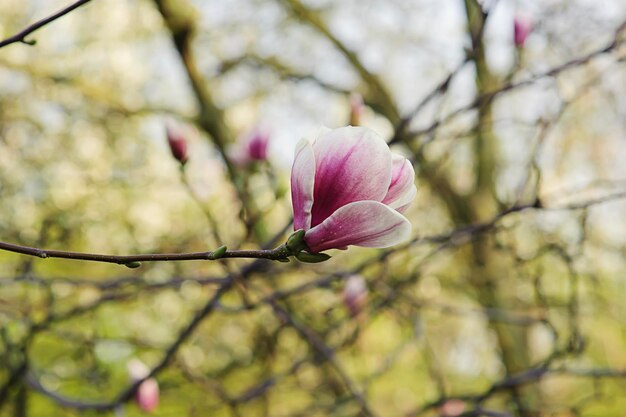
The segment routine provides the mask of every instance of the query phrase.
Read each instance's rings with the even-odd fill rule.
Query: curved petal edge
[[[341,207],[321,223],[305,233],[305,241],[312,252],[318,252],[330,249],[341,248],[351,245],[380,248],[392,246],[408,239],[412,228],[411,223],[402,215],[395,210],[380,202],[368,200],[351,203]]]
[[[415,173],[412,165],[409,160],[402,156],[397,154],[393,154],[392,161],[392,178],[386,195],[382,202],[389,205],[393,208],[397,208],[407,204],[407,196],[412,194],[415,195],[413,189],[414,189]]]

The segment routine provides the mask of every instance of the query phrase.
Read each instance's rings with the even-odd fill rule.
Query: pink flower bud
[[[174,158],[182,164],[186,163],[188,159],[187,146],[187,142],[185,137],[179,126],[177,126],[172,122],[168,122],[166,125],[166,133],[169,146],[172,154]]]
[[[231,159],[237,166],[245,166],[255,161],[262,161],[267,159],[270,136],[268,132],[260,128],[256,128],[239,140],[237,144],[233,147],[229,153]]]
[[[305,229],[304,240],[310,252],[315,253],[334,248],[342,249],[350,245],[381,248],[395,245],[409,238],[412,224],[401,214],[416,196],[413,165],[406,158],[392,153],[385,141],[372,130],[362,127],[344,127],[322,133],[313,143],[303,139],[297,146],[291,174],[291,189],[294,220],[294,230]]]
[[[358,316],[363,310],[367,302],[368,294],[367,286],[365,280],[359,275],[351,275],[346,281],[343,292],[343,301],[351,316],[354,317]]]
[[[445,402],[440,406],[439,411],[441,417],[456,417],[460,415],[464,412],[465,408],[465,404],[463,401],[456,399],[452,399]]]
[[[352,93],[350,96],[350,122],[349,124],[353,126],[357,126],[361,124],[361,119],[364,109],[364,105],[362,96],[358,93]]]
[[[150,378],[141,383],[141,384],[138,388],[135,399],[138,405],[141,410],[147,412],[151,412],[157,408],[159,401],[159,387],[157,382],[155,378]]]
[[[158,406],[159,400],[159,388],[157,380],[154,378],[148,378],[141,383],[138,388],[135,395],[135,400],[141,410],[147,412],[151,412]],[[129,375],[132,381],[135,382],[139,381],[147,377],[150,373],[149,368],[142,362],[135,358],[128,362],[127,367]]]
[[[522,15],[517,15],[514,19],[514,42],[517,47],[523,47],[527,38],[532,30],[532,24],[531,20],[527,17]]]

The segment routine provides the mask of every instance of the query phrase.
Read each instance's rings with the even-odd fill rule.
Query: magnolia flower
[[[522,15],[519,15],[514,17],[514,42],[517,47],[523,47],[527,38],[532,30],[532,24],[531,20],[527,17]]]
[[[343,301],[351,316],[354,317],[358,316],[366,305],[368,294],[368,289],[365,281],[361,275],[351,275],[346,281],[343,291]]]
[[[148,378],[141,383],[138,388],[135,395],[135,399],[139,407],[142,411],[149,412],[153,411],[157,407],[159,400],[159,388],[158,383],[155,378]],[[133,359],[127,363],[127,366],[130,378],[134,382],[141,380],[149,375],[150,371],[148,367],[144,363],[137,359]]]
[[[304,229],[304,240],[310,252],[314,253],[335,248],[343,249],[350,245],[381,248],[394,245],[408,238],[411,231],[411,223],[401,214],[413,200],[416,193],[413,167],[406,158],[392,153],[385,141],[372,130],[362,127],[345,127],[324,132],[312,143],[303,139],[297,146],[291,174],[291,189],[295,230]]]
[[[236,145],[230,150],[229,155],[232,161],[239,166],[245,166],[255,161],[262,161],[267,159],[270,136],[268,132],[259,128],[256,128],[246,136],[240,139]]]
[[[166,124],[166,134],[169,146],[173,157],[182,164],[186,163],[188,159],[187,146],[187,142],[184,134],[180,127],[173,122],[169,120]]]

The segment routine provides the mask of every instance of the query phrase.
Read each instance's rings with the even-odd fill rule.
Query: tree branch
[[[26,37],[32,33],[54,21],[63,16],[78,8],[91,1],[92,0],[79,0],[56,13],[46,18],[40,20],[32,24],[18,33],[0,42],[0,48],[13,43],[22,43],[30,45],[33,45],[37,42],[33,40],[29,41],[25,40]]]
[[[291,251],[284,245],[272,249],[248,250],[224,250],[220,248],[214,251],[185,253],[170,253],[148,254],[126,255],[113,255],[43,249],[3,242],[0,242],[0,250],[22,254],[37,257],[44,259],[49,258],[59,258],[118,264],[134,268],[138,267],[140,262],[175,261],[198,260],[215,260],[225,258],[252,258],[274,260],[285,260],[291,255]]]

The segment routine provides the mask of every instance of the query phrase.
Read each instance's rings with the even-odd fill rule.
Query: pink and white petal
[[[394,208],[399,207],[399,204],[393,204],[398,200],[402,198],[407,194],[411,192],[415,178],[415,173],[412,165],[409,160],[402,156],[397,154],[393,154],[392,159],[392,178],[387,193],[382,202],[389,205]]]
[[[366,200],[381,201],[386,195],[391,179],[391,152],[383,139],[370,129],[362,127],[343,127],[322,134],[313,144],[316,167],[314,193],[314,205],[312,211],[312,227],[316,226],[321,223],[340,207],[356,201]]]
[[[313,149],[311,144],[307,139],[302,139],[298,144],[296,148],[294,161],[291,173],[291,187],[292,203],[294,219],[294,230],[304,229],[307,230],[311,227],[311,214],[313,206],[313,201],[315,177],[315,161]]]
[[[407,191],[404,195],[400,197],[391,204],[388,205],[400,213],[404,213],[404,212],[410,205],[414,199],[417,193],[417,189],[413,184],[412,188]]]
[[[410,222],[403,216],[395,210],[377,201],[357,201],[341,207],[320,224],[307,231],[305,235],[305,241],[312,252],[318,252],[330,249],[341,248],[351,245],[382,248],[395,245],[409,238],[412,227]]]

